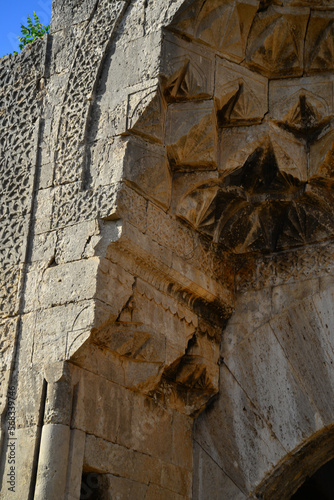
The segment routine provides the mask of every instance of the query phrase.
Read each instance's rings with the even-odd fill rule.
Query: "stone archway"
[[[33,182],[29,182],[29,209],[20,212],[21,219],[29,213],[26,257],[21,257],[24,290],[19,305],[16,351],[6,365],[6,384],[14,371],[18,378],[20,440],[31,443],[27,455],[20,458],[25,477],[20,492],[22,498],[78,498],[81,476],[93,471],[108,478],[108,490],[137,498],[191,498],[222,495],[235,500],[254,495],[286,460],[287,456],[332,423],[333,379],[332,305],[333,301],[333,84],[334,52],[332,44],[333,10],[329,0],[281,0],[111,1],[72,0],[69,25],[59,1],[54,11],[60,19],[50,40],[36,56],[44,71],[35,71],[42,91],[36,96],[37,81],[28,85],[33,98],[42,100]],[[3,452],[2,471],[5,476],[6,458]]]
[[[292,497],[292,500],[302,500],[300,499],[310,500],[313,498],[319,498],[319,500],[330,500],[333,491],[332,487],[333,467],[333,459],[324,465],[319,469],[316,472],[313,476],[309,477],[305,482]]]
[[[309,490],[312,498],[320,498],[321,493],[327,495],[328,487],[332,485],[333,479],[331,473],[333,466],[334,449],[333,442],[333,425],[313,435],[310,440],[298,449],[272,473],[270,477],[261,484],[257,492],[257,498],[289,498],[296,500],[304,495],[311,481],[311,487]],[[314,496],[318,489],[318,497]],[[323,489],[321,486],[323,482]]]
[[[315,278],[315,273],[311,278],[246,292],[237,296],[235,312],[226,328],[221,347],[220,387],[218,399],[198,417],[195,426],[194,439],[195,443],[194,498],[204,498],[208,493],[211,498],[240,498],[289,499],[302,483],[327,461],[333,459],[333,384],[334,340],[332,326],[333,284],[329,286],[330,277]]]

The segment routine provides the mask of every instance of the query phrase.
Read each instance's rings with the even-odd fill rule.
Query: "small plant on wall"
[[[50,29],[50,25],[46,26],[43,26],[35,12],[33,12],[33,20],[29,14],[26,27],[21,23],[21,32],[22,36],[18,37],[20,43],[18,47],[22,50],[26,45],[33,42],[37,38],[39,38],[48,33]]]

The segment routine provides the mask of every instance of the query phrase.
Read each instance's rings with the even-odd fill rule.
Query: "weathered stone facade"
[[[334,7],[331,0],[54,0],[50,36],[25,48],[21,54],[0,60],[1,188],[1,243],[0,332],[1,498],[26,500],[93,499],[289,499],[308,476],[334,457],[334,215],[334,92]]]

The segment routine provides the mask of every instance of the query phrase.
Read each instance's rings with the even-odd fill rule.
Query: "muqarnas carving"
[[[334,228],[333,164],[334,134],[332,129],[333,111],[333,78],[325,72],[333,67],[332,37],[333,15],[322,10],[311,12],[309,2],[280,6],[273,2],[211,0],[186,3],[164,35],[164,60],[160,75],[160,88],[141,121],[150,120],[152,106],[156,101],[155,124],[160,114],[159,137],[151,133],[151,140],[161,142],[161,154],[168,162],[172,180],[171,203],[165,203],[171,214],[175,215],[222,249],[236,253],[272,252],[325,240],[333,236]],[[145,136],[139,124],[133,123],[131,132]],[[301,75],[321,72],[326,74],[309,77]],[[151,187],[144,188],[149,195]]]
[[[334,181],[318,175],[308,181],[302,181],[288,173],[280,171],[271,140],[268,136],[257,147],[240,168],[223,173],[219,180],[210,180],[194,188],[183,197],[178,206],[177,214],[199,231],[211,238],[224,249],[239,253],[254,251],[273,251],[321,240],[333,234],[334,222],[331,212],[334,207],[334,196],[327,197],[327,191],[333,192]],[[324,166],[320,165],[319,174]]]

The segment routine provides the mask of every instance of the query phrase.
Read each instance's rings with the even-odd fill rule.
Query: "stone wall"
[[[276,274],[270,278],[285,278],[284,284],[268,282],[263,286],[259,280],[256,291],[252,287],[236,295],[236,309],[223,335],[220,354],[224,361],[220,368],[220,382],[219,399],[196,420],[194,435],[195,444],[194,455],[194,498],[204,498],[209,494],[210,498],[247,498],[250,494],[257,498],[275,499],[290,498],[300,485],[334,455],[332,443],[333,423],[333,369],[334,357],[332,325],[333,275],[329,269],[321,270],[307,266],[308,276],[280,276],[276,258]],[[306,272],[303,264],[304,252],[294,252],[294,260],[299,263],[299,272]],[[279,265],[287,266],[289,254],[282,254]],[[318,255],[324,247],[318,246],[312,250]]]
[[[29,46],[19,55],[0,60],[1,100],[1,200],[1,373],[1,466],[3,499],[80,499],[80,487],[86,498],[174,499],[179,498],[289,498],[306,476],[334,455],[325,437],[331,432],[333,339],[331,332],[333,217],[332,175],[333,161],[333,52],[331,44],[333,9],[328,1],[294,1],[70,0],[54,0],[50,36]],[[9,490],[11,441],[15,436],[15,493]],[[14,402],[16,427],[11,436]]]

